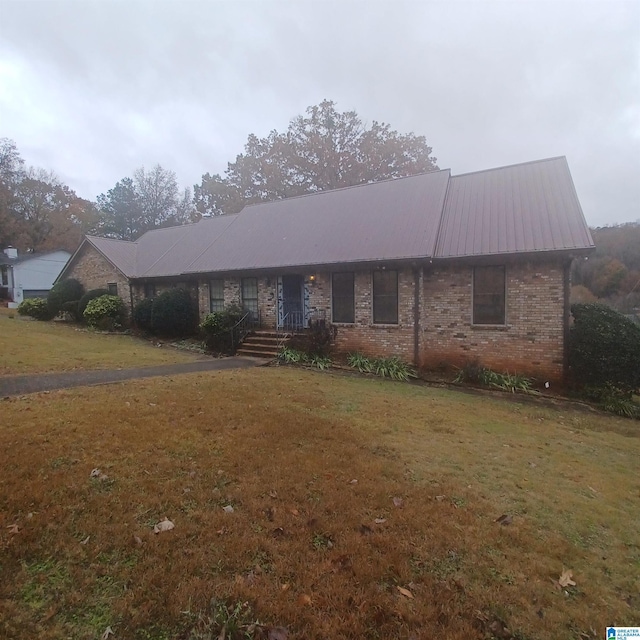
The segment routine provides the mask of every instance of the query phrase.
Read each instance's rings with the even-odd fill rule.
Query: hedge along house
[[[253,312],[263,327],[305,328],[312,318],[323,318],[337,326],[336,348],[342,351],[360,351],[369,355],[393,355],[427,368],[446,364],[459,366],[474,359],[494,369],[525,373],[551,381],[564,378],[569,313],[570,268],[573,257],[586,255],[594,249],[565,158],[561,157],[455,176],[447,170],[248,206],[238,214],[205,219],[196,224],[150,231],[134,243],[88,236],[66,266],[61,277],[76,277],[88,288],[109,286],[131,304],[171,286],[185,286],[197,295],[200,317],[236,302]]]

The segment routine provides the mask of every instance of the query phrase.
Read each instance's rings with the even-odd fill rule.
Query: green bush
[[[55,283],[48,295],[47,302],[50,312],[52,318],[58,315],[63,309],[64,303],[71,301],[77,301],[81,299],[85,292],[82,284],[76,279],[70,278]]]
[[[387,357],[369,358],[360,353],[356,352],[348,355],[348,365],[357,369],[362,373],[372,373],[381,377],[388,377],[394,380],[406,381],[412,378],[416,378],[417,374],[412,366],[400,360],[397,356]]]
[[[592,303],[588,304],[575,304],[571,307],[574,323],[570,331],[569,348],[569,361],[572,380],[577,387],[607,387],[617,389],[621,397],[630,399],[634,391],[640,388],[640,327],[616,311],[602,304]]]
[[[109,330],[120,329],[126,324],[127,314],[126,306],[120,297],[111,295],[104,295],[89,301],[83,315],[85,320],[90,327],[103,330]]]
[[[79,300],[74,300],[63,303],[61,311],[65,313],[75,322],[81,322],[81,317],[78,310],[79,308]]]
[[[109,291],[107,289],[103,289],[99,288],[90,290],[86,293],[80,297],[78,304],[78,314],[82,322],[85,309],[90,301],[96,298],[100,297],[104,295],[109,295]]]
[[[233,350],[233,346],[239,344],[238,335],[232,335],[232,329],[240,319],[244,316],[245,312],[238,305],[232,305],[222,311],[208,314],[203,320],[199,327],[206,345],[207,349],[222,353],[229,353]]]
[[[42,298],[31,298],[23,300],[19,305],[17,309],[19,315],[28,316],[38,320],[45,321],[50,320],[53,318],[46,300]]]
[[[190,295],[185,289],[177,288],[165,291],[153,299],[151,325],[153,332],[164,336],[175,337],[189,335],[195,332],[197,324],[197,313]]]
[[[132,319],[136,327],[144,331],[152,332],[152,320],[153,298],[146,298],[139,301],[134,307]]]

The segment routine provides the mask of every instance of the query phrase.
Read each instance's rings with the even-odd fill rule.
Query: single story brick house
[[[77,278],[88,288],[107,287],[131,305],[170,286],[186,286],[198,301],[200,317],[236,302],[254,313],[264,327],[304,328],[312,318],[324,318],[337,327],[336,349],[375,355],[396,355],[425,369],[446,364],[458,366],[476,359],[492,369],[529,374],[547,380],[562,380],[566,367],[566,341],[569,322],[570,267],[573,259],[595,250],[565,158],[559,157],[455,176],[446,170],[247,206],[239,213],[208,218],[194,224],[150,231],[134,242],[87,236],[60,276]]]

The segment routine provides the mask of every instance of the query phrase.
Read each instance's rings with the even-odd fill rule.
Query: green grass
[[[520,400],[282,367],[183,376],[35,395],[3,401],[0,435],[0,541],[2,573],[12,578],[0,582],[0,638],[98,638],[108,625],[122,638],[218,638],[226,626],[227,637],[259,638],[276,625],[288,628],[290,638],[433,638],[488,640],[503,622],[514,638],[534,640],[582,640],[610,625],[640,625],[640,547],[638,543],[640,431],[636,422],[538,398]],[[153,535],[152,525],[167,516],[177,525],[173,531]],[[572,570],[577,586],[561,589],[556,583],[564,568]],[[90,479],[94,466],[108,475],[110,483]],[[503,513],[513,517],[509,526],[495,522]]]
[[[132,336],[96,333],[79,326],[58,322],[40,322],[19,316],[15,310],[0,308],[0,375],[13,375],[82,369],[100,369],[121,368],[190,362],[197,358],[193,354],[179,351],[169,347],[159,348],[150,343]]]

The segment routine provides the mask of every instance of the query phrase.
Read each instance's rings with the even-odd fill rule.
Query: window
[[[213,313],[224,311],[224,280],[220,279],[215,279],[210,281],[209,285],[210,295],[210,311]]]
[[[257,278],[242,278],[242,301],[244,309],[252,312],[254,318],[257,318],[258,314],[258,301]]]
[[[355,323],[354,277],[354,273],[332,273],[332,306],[333,322],[344,323]]]
[[[505,266],[489,266],[487,267],[475,267],[473,274],[473,324],[480,325],[506,325],[505,309],[506,287]]]
[[[144,297],[147,298],[154,298],[156,295],[156,287],[155,283],[145,283],[144,286]]]
[[[398,274],[394,269],[389,271],[373,271],[373,322],[376,324],[398,324]]]
[[[118,296],[118,288],[117,283],[108,283],[107,288],[109,296],[110,295]]]
[[[2,265],[0,268],[0,285],[5,287],[8,286],[8,270],[6,266]]]

